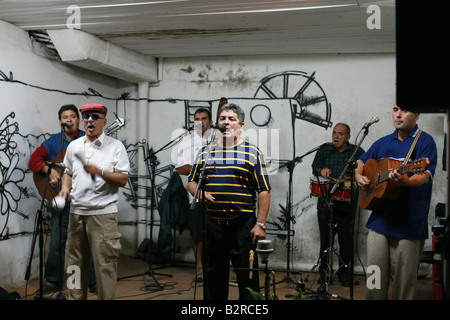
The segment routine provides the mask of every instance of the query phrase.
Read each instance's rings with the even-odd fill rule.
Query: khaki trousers
[[[389,282],[392,278],[392,299],[399,300],[410,300],[415,298],[418,269],[419,264],[424,245],[425,240],[413,240],[403,239],[385,235],[370,229],[367,240],[367,269],[371,266],[377,266],[380,273],[379,281],[380,288],[366,289],[366,299],[381,300],[388,299]]]
[[[73,266],[79,267],[80,273],[80,286],[70,289],[69,299],[76,300],[86,300],[89,280],[89,269],[91,258],[93,259],[99,300],[111,300],[116,298],[117,270],[118,259],[121,247],[120,242],[120,234],[118,230],[117,213],[94,215],[80,215],[71,213],[69,219],[68,232],[68,236],[66,248],[66,270],[72,270]]]

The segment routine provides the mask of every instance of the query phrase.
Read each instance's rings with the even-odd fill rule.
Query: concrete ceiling
[[[238,55],[311,54],[334,53],[395,53],[395,1],[343,0],[171,0],[160,1],[128,0],[93,1],[23,0],[1,0],[0,5],[0,19],[10,23],[26,31],[38,31],[59,30],[74,27],[86,32],[118,46],[155,58],[190,57]],[[366,23],[375,12],[367,12],[367,8],[375,4],[380,10],[380,29],[369,29]]]

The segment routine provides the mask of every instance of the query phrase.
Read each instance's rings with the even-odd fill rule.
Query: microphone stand
[[[59,261],[60,275],[59,292],[57,298],[58,299],[66,300],[62,293],[64,280],[64,262],[63,257],[62,234],[62,221],[63,215],[65,208],[58,208],[57,206],[56,210],[58,214],[59,234],[59,244],[58,242],[59,250]],[[61,124],[61,134],[60,151],[61,149],[60,158],[60,163],[63,163],[64,138],[65,134],[65,127]],[[64,170],[61,166],[59,169],[58,188],[58,193],[61,189],[62,185],[62,178]],[[50,164],[49,168],[50,172],[52,167]],[[57,195],[53,195],[53,198]]]
[[[149,150],[149,155],[144,159],[144,163],[150,160],[151,174],[151,185],[152,189],[151,200],[151,219],[150,236],[151,241],[153,237],[153,227],[154,211],[154,207],[156,207],[156,194],[155,177],[156,167],[159,163],[156,156],[159,152],[165,149],[169,146],[174,143],[178,143],[181,139],[186,133],[187,132],[185,132],[180,135],[174,139],[170,141],[162,147],[154,152],[153,149]]]
[[[325,217],[329,219],[328,226],[328,246],[323,252],[321,252],[318,260],[309,273],[305,279],[305,282],[308,282],[308,279],[314,269],[319,266],[319,269],[322,264],[322,260],[326,255],[327,262],[327,266],[325,272],[324,282],[324,286],[319,287],[317,293],[326,297],[335,297],[341,299],[346,299],[335,295],[328,293],[328,287],[331,281],[332,275],[332,253],[336,254],[343,266],[347,267],[344,260],[339,255],[336,250],[333,246],[334,230],[334,223],[333,218],[334,210],[333,195],[341,180],[348,168],[348,163],[346,167],[342,172],[339,179],[335,183],[330,193],[326,195],[320,182],[318,173],[314,171],[314,176],[317,178],[320,190],[320,196],[324,202],[323,206],[325,214]],[[357,149],[356,149],[351,158],[353,159]],[[351,273],[352,281],[353,283],[353,276]],[[351,161],[347,162],[351,164]],[[351,185],[353,187],[353,181]],[[321,250],[322,248],[322,242],[321,244]]]
[[[49,180],[52,168],[55,168],[55,164],[50,163],[46,174],[44,190],[41,201],[40,207],[37,212],[36,230],[33,237],[31,249],[31,254],[25,276],[25,280],[28,281],[30,277],[32,261],[37,234],[39,238],[39,259],[40,263],[39,268],[39,294],[34,299],[44,299],[43,294],[43,283],[44,273],[43,269],[44,263],[44,247],[43,234],[44,230],[43,223],[43,210],[45,205],[45,201],[49,183]],[[62,211],[65,209],[57,209],[59,216],[59,244],[58,242],[59,250],[60,276],[59,291],[56,300],[66,300],[62,293],[64,274],[63,265],[61,240],[62,238]],[[65,130],[63,125],[61,125],[61,143],[60,164],[63,160],[63,151]],[[59,187],[58,190],[61,189],[62,168],[60,168],[60,177],[58,183]]]
[[[287,273],[285,278],[280,282],[293,283],[295,282],[290,278],[289,274],[290,268],[290,261],[291,239],[291,224],[292,216],[291,209],[292,211],[293,185],[293,171],[296,165],[301,162],[303,158],[312,153],[315,152],[324,145],[319,146],[314,148],[309,151],[303,155],[295,158],[293,160],[289,161],[277,169],[280,169],[287,166],[289,174],[289,178],[288,187],[289,185],[288,193],[287,214],[286,221],[287,219],[287,267],[286,269]]]
[[[340,176],[334,185],[330,193],[330,197],[332,197],[338,186],[343,177],[349,168],[351,171],[351,189],[350,198],[351,196],[350,207],[351,212],[350,229],[351,238],[350,247],[350,263],[351,267],[347,269],[349,269],[351,279],[350,292],[350,299],[353,300],[354,280],[354,259],[353,246],[354,238],[353,240],[354,232],[354,226],[355,204],[356,204],[354,195],[354,171],[357,166],[355,160],[356,154],[365,138],[368,134],[370,125],[364,125],[363,129],[365,129],[364,133],[356,147],[352,155],[348,161]],[[332,241],[330,237],[330,242]]]
[[[31,268],[33,256],[37,238],[38,236],[39,244],[39,259],[40,263],[39,268],[39,295],[34,298],[37,299],[43,299],[43,266],[44,258],[43,253],[44,248],[43,239],[43,211],[45,199],[45,196],[47,192],[48,186],[48,181],[50,170],[48,170],[47,175],[45,180],[45,184],[41,202],[40,207],[37,212],[35,231],[33,236],[31,248],[31,252],[25,276],[25,280],[28,281],[30,278]]]
[[[145,163],[150,160],[151,182],[151,201],[150,208],[151,212],[150,219],[150,243],[152,243],[153,239],[154,208],[156,207],[156,182],[155,184],[156,167],[159,163],[156,156],[161,150],[163,150],[173,143],[178,143],[181,139],[185,132],[180,135],[174,139],[170,141],[158,150],[154,151],[152,149],[148,151],[149,155],[143,159]],[[121,277],[116,280],[120,280],[132,278],[140,276],[148,275],[152,277],[156,284],[158,291],[164,290],[154,275],[168,276],[166,277],[174,277],[170,274],[157,273],[153,271],[163,267],[157,268],[153,268],[151,264],[152,264],[152,259],[148,258],[146,262],[150,264],[149,270],[143,273]],[[147,252],[147,256],[150,257],[152,254],[152,252]],[[146,250],[151,250],[152,246]],[[189,128],[187,132],[191,131]],[[175,236],[174,239],[175,242]]]
[[[194,196],[194,200],[197,199],[198,193],[205,183],[202,181],[207,179],[206,176],[205,170],[211,151],[212,144],[215,140],[216,136],[216,130],[212,130],[210,143],[208,144],[208,148],[205,161],[204,162],[201,170],[199,176],[199,180]],[[197,201],[193,201],[190,206],[190,209],[193,210],[195,206],[196,202]]]
[[[199,191],[203,192],[202,193],[202,198],[200,203],[200,209],[202,213],[203,219],[202,249],[202,266],[205,271],[205,269],[207,258],[206,249],[207,245],[206,244],[207,239],[206,220],[205,190],[205,186],[208,182],[208,177],[206,171],[206,166],[209,158],[211,154],[212,145],[216,138],[216,130],[212,130],[210,142],[206,145],[208,146],[207,151],[206,157],[204,162],[202,168],[199,173],[199,178],[193,200],[190,206],[190,210],[194,210]],[[207,296],[206,280],[208,276],[206,272],[203,272],[203,293],[204,297]]]

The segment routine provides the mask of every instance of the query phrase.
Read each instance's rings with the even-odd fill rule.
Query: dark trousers
[[[253,214],[246,217],[240,218],[230,222],[218,222],[208,216],[206,218],[206,243],[205,252],[206,256],[203,257],[204,283],[204,300],[227,300],[229,291],[229,279],[230,261],[236,270],[236,274],[239,291],[239,300],[246,300],[250,292],[245,288],[250,287],[258,293],[260,289],[258,272],[253,272],[252,280],[250,279],[248,270],[238,270],[242,268],[248,269],[250,267],[249,260],[249,254],[252,249],[255,253],[253,267],[257,268],[258,264],[257,262],[256,245],[253,246],[250,231],[255,226],[256,218]]]
[[[348,266],[350,261],[351,253],[352,236],[351,229],[351,212],[350,207],[343,203],[337,205],[332,214],[333,219],[332,222],[333,230],[331,246],[334,246],[334,239],[336,234],[338,235],[339,251],[339,255],[342,261],[339,259],[339,270],[337,273],[340,278],[349,275],[349,269],[344,267],[343,263]],[[321,263],[319,267],[320,274],[323,278],[325,274],[328,266],[327,256],[325,253],[326,249],[330,246],[330,219],[331,213],[327,210],[318,210],[318,219],[320,235],[320,251]],[[331,252],[333,261],[339,258],[332,253]]]
[[[67,238],[67,229],[69,217],[69,212],[70,206],[68,203],[62,211],[51,210],[51,231],[50,244],[45,267],[45,275],[46,281],[50,282],[55,285],[62,286],[65,273],[64,268],[65,250],[65,246]]]

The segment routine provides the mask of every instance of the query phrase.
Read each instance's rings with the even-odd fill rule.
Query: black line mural
[[[294,149],[293,150],[293,156],[295,156],[295,120],[298,119],[310,122],[326,129],[331,127],[331,105],[328,100],[324,91],[320,85],[315,79],[315,73],[310,75],[301,71],[285,71],[267,76],[260,81],[260,85],[253,98],[288,99],[291,107],[292,136]],[[270,119],[264,124],[267,125]],[[258,108],[259,113],[262,108]]]
[[[1,208],[0,225],[0,240],[4,240],[29,233],[30,232],[18,232],[10,233],[8,223],[12,214],[16,214],[25,220],[29,220],[29,215],[21,211],[18,203],[24,198],[28,198],[37,197],[35,190],[24,184],[26,173],[30,171],[28,167],[24,167],[23,163],[20,163],[23,154],[19,151],[19,142],[37,140],[41,138],[36,136],[26,137],[21,135],[19,131],[19,125],[14,119],[16,114],[12,112],[0,122],[0,204]]]
[[[270,127],[274,120],[273,110],[268,105],[270,101],[283,100],[288,102],[290,113],[290,125],[292,129],[292,159],[276,159],[282,167],[286,165],[296,157],[295,142],[296,120],[306,121],[326,130],[332,125],[331,118],[331,106],[324,91],[315,78],[315,73],[310,74],[300,71],[285,71],[272,74],[262,79],[252,98],[226,97],[230,101],[236,99],[244,99],[256,102],[251,108],[248,116],[252,124],[259,128]],[[28,142],[28,149],[29,155],[50,133],[37,136],[30,135],[24,136],[20,134],[18,122],[12,121],[16,115],[12,112],[3,119],[0,124],[0,196],[1,200],[0,233],[0,241],[5,240],[12,236],[7,229],[11,214],[17,214],[24,219],[29,219],[28,215],[21,213],[19,203],[22,198],[39,197],[33,188],[24,184],[26,174],[32,174],[25,162],[19,165],[19,147],[13,136],[21,137]],[[174,168],[173,164],[161,165],[154,155],[162,149],[155,152],[148,144],[145,139],[134,143],[124,143],[128,151],[131,167],[128,184],[124,189],[123,194],[131,207],[144,206],[148,209],[155,209],[167,183],[172,175]],[[302,199],[294,205],[291,198],[286,200],[286,205],[279,204],[280,215],[268,222],[275,230],[284,231],[289,229],[289,223],[295,224],[299,209],[305,213],[312,205],[300,206],[306,199]],[[12,72],[8,78],[0,69],[0,81],[19,84],[42,90],[59,92],[68,95],[78,95],[88,97],[100,97],[104,99],[116,101],[116,106],[119,101],[124,101],[124,110],[126,101],[134,101],[143,100],[131,98],[128,93],[123,93],[119,98],[111,98],[105,97],[90,87],[86,92],[76,93],[44,88],[24,83],[13,79]],[[168,99],[159,100],[144,99],[150,102],[165,102],[169,103],[184,102],[184,114],[185,128],[190,128],[193,124],[193,114],[198,107],[208,107],[211,111],[214,100],[205,101],[199,100]],[[138,175],[135,164],[139,161],[143,161],[146,165],[146,175]],[[152,185],[154,185],[156,197],[155,202],[151,204]],[[140,185],[141,180],[153,180],[154,184]],[[148,223],[145,221],[135,221],[131,222],[122,222],[122,224],[135,224]],[[164,147],[164,151],[174,147],[179,140]],[[281,232],[279,238],[286,238],[286,233]],[[144,159],[138,159],[138,154],[143,154]],[[33,137],[34,144],[29,143],[30,137]]]
[[[20,185],[24,178],[25,174],[23,170],[17,167],[18,159],[18,155],[16,152],[17,145],[12,138],[18,131],[18,123],[12,121],[15,116],[14,112],[4,118],[0,124],[0,203],[1,207],[0,228],[0,237],[4,237],[7,232],[9,217],[10,214],[18,211],[18,203],[22,196],[22,189]]]
[[[167,165],[160,168],[157,168],[160,163],[155,156],[155,151],[150,147],[145,139],[134,144],[130,144],[126,146],[128,153],[130,162],[131,170],[130,170],[128,186],[123,193],[127,200],[133,208],[138,208],[137,199],[145,199],[146,205],[139,205],[148,209],[152,209],[151,199],[152,195],[152,186],[144,186],[139,184],[139,179],[145,179],[151,181],[154,177],[155,183],[155,201],[152,207],[156,209],[165,187],[169,182],[174,170],[174,165]],[[136,173],[135,166],[139,149],[142,149],[143,153],[143,159],[145,163],[147,171],[145,175],[139,175]],[[138,189],[144,189],[145,191],[144,195],[139,196]],[[167,146],[168,148],[172,146]]]

